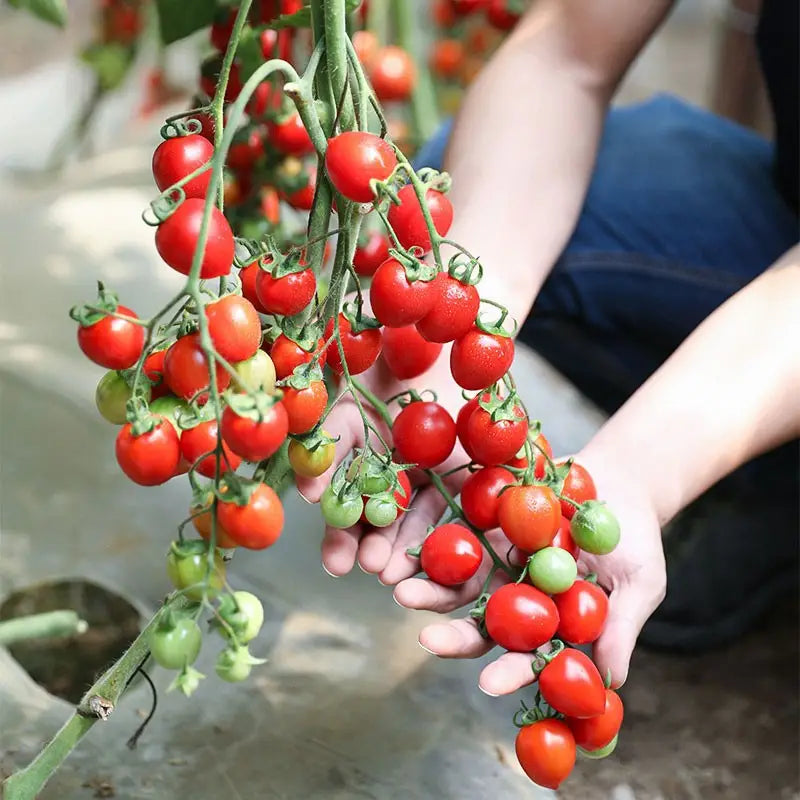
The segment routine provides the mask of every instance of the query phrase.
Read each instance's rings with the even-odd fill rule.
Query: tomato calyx
[[[177,211],[177,210],[187,197],[182,187],[177,185],[167,189],[151,202],[141,215],[143,222],[151,227],[158,227]]]
[[[234,473],[226,473],[215,493],[217,497],[218,503],[233,503],[239,506],[247,506],[252,496],[261,485],[261,482],[244,478]]]
[[[69,312],[69,316],[83,327],[89,327],[108,316],[116,313],[119,306],[119,302],[117,294],[106,289],[102,281],[97,281],[98,297],[96,303],[77,305],[72,307]]]
[[[483,274],[483,267],[479,260],[462,252],[456,254],[449,259],[448,264],[448,274],[454,279],[467,286],[473,286],[478,284],[482,280]]]
[[[552,660],[566,649],[565,643],[559,639],[553,639],[550,643],[550,650],[546,652],[537,651],[531,665],[532,670],[535,678],[538,678],[538,676]]]
[[[520,701],[520,707],[513,716],[512,721],[516,728],[523,728],[546,719],[563,719],[563,716],[547,705],[539,693],[537,692],[534,706],[529,707],[524,701]]]
[[[309,353],[313,353],[317,347],[322,334],[322,328],[318,323],[312,322],[299,323],[290,317],[284,317],[280,322],[279,327],[284,336],[299,346],[300,348]]]
[[[522,418],[515,411],[522,410],[519,401],[519,397],[515,391],[510,392],[507,397],[501,397],[496,383],[486,392],[480,393],[478,401],[478,406],[490,414],[492,422],[497,422],[503,420],[518,421]]]
[[[409,469],[411,465],[394,463],[388,455],[383,457],[370,450],[364,449],[355,456],[348,466],[345,474],[346,480],[356,486],[360,496],[373,497],[389,495],[394,503],[393,493],[401,488],[399,473]]]
[[[313,383],[318,382],[323,380],[323,373],[318,363],[308,362],[298,365],[294,370],[292,375],[278,383],[279,386],[287,386],[297,390],[307,389]]]
[[[186,664],[167,688],[167,692],[178,689],[186,697],[190,697],[199,686],[199,681],[207,677],[191,665]]]
[[[226,404],[239,416],[247,418],[257,422],[264,421],[270,409],[277,404],[281,398],[277,395],[259,391],[252,394],[246,394],[229,391],[224,394]]]
[[[291,434],[290,438],[299,443],[309,452],[314,452],[319,449],[338,442],[342,438],[338,436],[334,437],[321,428],[321,424],[319,424],[310,431],[302,434]]]
[[[429,389],[425,389],[420,392],[412,388],[389,398],[385,401],[386,405],[396,401],[401,408],[404,408],[412,403],[419,402],[425,402],[425,396],[429,396],[431,402],[438,402],[438,394],[433,390]]]
[[[380,322],[375,318],[363,313],[361,306],[353,302],[349,302],[344,304],[341,314],[349,323],[351,328],[351,333],[355,335],[369,329],[377,329],[382,327]]]
[[[479,312],[474,323],[476,327],[485,333],[506,338],[510,338],[514,336],[518,329],[518,322],[509,316],[509,312],[507,308],[501,304],[485,298],[481,298],[481,303],[490,305],[498,309],[500,313],[496,320],[492,322],[487,322]],[[506,320],[510,322],[510,330],[505,329]]]
[[[424,253],[421,247],[413,246],[408,251],[400,251],[394,248],[389,248],[389,256],[402,265],[407,279],[409,283],[420,281],[428,283],[436,278],[438,271],[436,267],[425,263],[420,258]]]
[[[160,130],[160,135],[164,140],[183,137],[196,134],[202,134],[203,128],[202,122],[192,115],[198,110],[194,109],[172,117],[168,118]]]

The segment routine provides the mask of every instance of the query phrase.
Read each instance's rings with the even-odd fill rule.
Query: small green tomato
[[[568,590],[577,578],[577,563],[570,553],[559,547],[545,547],[534,554],[529,561],[528,570],[531,581],[538,589],[549,594],[561,593]]]
[[[320,503],[322,515],[328,525],[334,528],[345,529],[353,526],[358,522],[364,509],[364,503],[360,496],[340,498],[329,485],[323,492]]]
[[[581,505],[573,517],[571,523],[571,532],[573,538],[580,549],[592,554],[603,555],[610,553],[615,549],[620,539],[620,527],[616,518],[609,508],[602,502],[597,500],[588,500]]]
[[[385,527],[392,524],[397,518],[398,509],[391,495],[379,495],[374,497],[369,498],[365,506],[364,514],[368,522],[375,527]]]
[[[97,408],[100,414],[109,422],[116,425],[121,425],[127,423],[126,410],[126,404],[132,395],[132,391],[120,373],[113,370],[106,373],[100,380],[96,387],[95,398]]]

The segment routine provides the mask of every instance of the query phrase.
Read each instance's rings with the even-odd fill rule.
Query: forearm
[[[769,271],[743,289],[711,315],[604,426],[579,456],[589,469],[619,469],[647,488],[662,525],[723,476],[757,455],[800,435],[800,247],[795,247]]]

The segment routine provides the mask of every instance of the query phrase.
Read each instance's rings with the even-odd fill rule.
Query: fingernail
[[[479,684],[478,685],[478,689],[486,695],[493,698],[496,698],[500,696],[499,694],[495,694],[488,691]]]
[[[436,655],[434,652],[425,646],[420,642],[418,642],[418,645],[425,651],[429,654],[432,655]]]
[[[379,583],[384,586],[388,586],[392,585],[392,584],[385,582],[381,579],[380,575],[378,575],[376,576]]]
[[[333,573],[329,570],[327,568],[323,562],[322,567],[323,569],[327,574],[328,575],[333,578],[337,578],[342,577]]]
[[[406,609],[407,607],[402,604],[397,598],[395,594],[393,592],[392,597],[392,598],[396,605],[397,605],[401,608]]]
[[[365,574],[370,574],[361,564],[358,560],[357,562],[356,562],[359,569]]]

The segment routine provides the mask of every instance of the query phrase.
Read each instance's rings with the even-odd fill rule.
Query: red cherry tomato
[[[93,362],[109,369],[121,370],[131,367],[138,361],[144,347],[145,331],[143,327],[137,324],[111,316],[105,316],[92,324],[78,327],[77,338],[80,349]],[[120,305],[117,309],[117,313],[138,319],[137,315],[127,307]]]
[[[268,272],[260,269],[256,277],[256,291],[262,306],[268,313],[283,316],[292,316],[299,313],[307,307],[312,300],[316,291],[316,278],[312,269],[308,268],[297,272],[287,274],[279,278],[275,278]]]
[[[277,190],[272,187],[263,187],[261,194],[261,209],[266,220],[273,226],[277,226],[280,221],[280,199]]]
[[[143,371],[146,377],[152,382],[151,393],[151,402],[169,393],[169,390],[164,379],[164,361],[166,353],[166,349],[151,352],[145,359],[143,365]]]
[[[222,53],[226,50],[232,34],[233,27],[235,23],[236,16],[236,12],[228,12],[222,19],[215,21],[210,30],[210,42],[216,49]]]
[[[450,364],[452,376],[458,385],[467,390],[478,390],[489,386],[502,378],[511,366],[514,355],[514,342],[508,337],[485,332],[474,326],[471,330],[454,342],[451,352]]]
[[[568,717],[564,720],[572,732],[577,745],[589,751],[597,750],[606,746],[612,741],[619,731],[622,724],[624,713],[623,703],[618,694],[610,689],[605,689],[605,710],[599,715],[588,718],[574,718]]]
[[[541,485],[524,485],[511,487],[500,496],[498,512],[500,525],[510,542],[523,551],[533,553],[545,547],[550,546],[559,527],[561,519],[561,510],[558,498],[550,487]]]
[[[188,400],[204,389],[208,388],[210,381],[210,375],[204,352],[201,348],[199,334],[195,333],[180,338],[168,348],[164,360],[164,379],[167,385],[174,394]],[[230,374],[219,366],[216,370],[216,384],[218,391],[224,390],[230,382]],[[199,399],[208,398],[205,392]]]
[[[455,523],[448,523],[435,528],[423,542],[420,557],[421,567],[432,581],[445,586],[453,586],[465,583],[476,574],[482,561],[483,553],[481,543],[471,531],[462,525]]]
[[[467,285],[444,272],[438,274],[434,281],[436,298],[430,311],[416,323],[418,331],[426,339],[433,342],[446,343],[460,338],[468,333],[472,327],[479,310],[480,298],[475,286]]]
[[[409,54],[401,47],[389,45],[382,48],[376,53],[369,71],[369,77],[376,95],[382,102],[406,100],[410,95],[416,81],[416,71],[413,60]]]
[[[214,153],[214,146],[201,134],[191,134],[186,136],[165,139],[155,150],[152,161],[152,169],[156,184],[161,192],[165,190],[211,160]],[[211,176],[210,168],[182,186],[186,198],[205,198]]]
[[[548,441],[544,435],[540,433],[533,442],[533,450],[536,454],[534,462],[534,477],[539,480],[543,479],[546,473],[547,460],[545,453],[551,460],[553,455],[552,449]],[[519,469],[526,469],[529,463],[523,447],[514,458],[506,462],[507,466],[513,467]]]
[[[288,415],[281,401],[274,403],[259,420],[237,414],[231,407],[226,407],[222,416],[222,435],[232,451],[249,462],[258,462],[268,458],[276,452],[288,436]]]
[[[516,738],[515,747],[517,758],[526,775],[537,785],[554,790],[568,777],[574,767],[576,756],[576,743],[568,726],[561,720],[552,718],[539,721],[520,729]]]
[[[570,717],[584,718],[600,715],[605,707],[605,689],[602,678],[592,660],[581,651],[574,649],[564,649],[538,674],[538,686],[543,697],[552,708]]]
[[[304,433],[312,429],[318,422],[326,408],[328,399],[328,393],[323,380],[310,381],[309,386],[303,389],[295,389],[290,386],[284,388],[282,401],[288,417],[288,432],[292,434]]]
[[[514,474],[501,467],[493,466],[476,471],[469,476],[464,483],[461,490],[461,501],[462,509],[467,520],[474,526],[483,530],[488,530],[499,526],[498,511],[501,491],[515,482]]]
[[[216,473],[216,459],[212,451],[217,447],[218,429],[216,420],[207,420],[192,428],[187,429],[182,432],[180,438],[180,450],[182,456],[191,467],[200,457],[208,453],[196,466],[196,472],[208,478],[214,478]],[[230,450],[224,440],[222,446],[223,454],[220,460],[220,472],[235,471],[241,463],[241,458]]]
[[[375,34],[367,30],[360,30],[353,33],[352,38],[352,43],[358,59],[361,64],[368,70],[371,66],[379,50],[379,43]]]
[[[450,414],[438,403],[432,402],[415,401],[408,404],[395,418],[392,430],[397,460],[404,463],[413,463],[424,469],[435,467],[447,459],[452,452],[456,442],[456,426]]]
[[[562,518],[557,532],[552,542],[552,546],[560,547],[568,552],[577,560],[580,552],[580,549],[573,539],[571,532],[570,520],[563,516],[563,508],[562,511]]]
[[[280,334],[270,348],[269,353],[274,364],[277,378],[283,379],[291,375],[296,367],[302,364],[311,362],[315,354],[323,347],[324,343],[322,339],[318,340],[317,347],[314,352],[309,352],[303,349],[295,342],[283,334]],[[327,353],[323,350],[318,362],[321,368],[326,364]]]
[[[315,167],[310,167],[306,174],[306,184],[285,196],[286,201],[294,208],[298,210],[310,210],[313,206],[316,190],[316,185],[317,175]]]
[[[597,499],[597,492],[593,479],[586,469],[578,463],[573,462],[563,484],[561,494],[570,499],[579,505],[588,500]],[[569,502],[562,500],[561,504],[562,514],[568,519],[572,519],[577,509]]]
[[[502,31],[507,31],[512,29],[516,24],[520,18],[520,14],[509,10],[507,0],[489,0],[487,11],[487,19],[492,26]]]
[[[239,272],[239,276],[242,286],[242,294],[254,307],[260,313],[268,313],[258,297],[256,289],[256,281],[258,274],[262,271],[259,266],[258,261],[254,261],[242,268]]]
[[[189,275],[195,249],[198,243],[205,201],[198,198],[188,198],[156,229],[155,240],[158,253],[168,265],[183,275]],[[229,273],[234,257],[234,238],[229,224],[220,210],[215,205],[212,209],[208,229],[208,236],[200,268],[200,277],[206,279],[224,276]]]
[[[371,277],[382,263],[388,259],[390,243],[386,235],[374,230],[369,233],[364,244],[357,247],[353,258],[353,264],[357,273],[362,276]]]
[[[531,585],[511,583],[503,585],[492,594],[487,603],[485,615],[485,622],[488,634],[497,644],[510,651],[521,652],[530,652],[552,639],[558,626],[558,614],[554,603],[548,596]]]
[[[180,458],[179,439],[174,427],[165,417],[155,416],[155,428],[138,436],[134,434],[132,423],[126,423],[119,431],[116,441],[116,458],[123,472],[135,483],[146,486],[160,485],[170,479],[175,473]]]
[[[451,6],[453,10],[457,15],[462,16],[470,15],[486,8],[487,4],[487,0],[449,0]]]
[[[234,502],[219,502],[218,507],[218,520],[230,539],[242,547],[259,550],[267,548],[276,542],[282,531],[284,520],[284,513],[280,499],[273,489],[265,484],[260,484],[251,495],[247,504],[241,507]]]
[[[471,460],[474,460],[474,452],[468,436],[468,423],[472,414],[478,406],[480,394],[476,396],[463,405],[459,411],[456,419],[457,435],[459,442]],[[486,397],[488,400],[488,393]]]
[[[205,307],[209,333],[216,349],[220,356],[231,363],[245,360],[253,356],[259,348],[262,334],[260,320],[256,309],[250,301],[238,295],[227,295]]]
[[[374,200],[375,196],[370,184],[371,180],[382,181],[386,180],[397,165],[397,159],[392,145],[386,140],[374,134],[362,131],[348,131],[339,134],[329,140],[325,157],[325,167],[330,180],[335,189],[346,198],[357,203],[368,203]]]
[[[382,356],[392,374],[400,380],[407,380],[417,377],[427,371],[435,362],[439,356],[442,348],[441,344],[429,342],[422,338],[414,326],[410,325],[405,327],[395,328],[385,328],[383,332],[383,343]]]
[[[277,150],[285,155],[292,155],[300,157],[313,152],[314,147],[298,113],[295,111],[283,120],[271,123],[269,127],[269,136],[270,144]]]
[[[431,249],[431,240],[419,202],[413,186],[409,184],[401,188],[398,193],[399,205],[391,205],[388,212],[388,220],[401,244],[407,249],[413,246],[421,247],[425,253]],[[449,230],[453,219],[453,208],[447,196],[433,189],[428,189],[425,195],[434,228],[441,236],[445,236]]]
[[[415,323],[428,313],[436,299],[436,292],[433,281],[425,281],[420,279],[409,281],[405,268],[401,263],[393,258],[388,258],[374,274],[370,288],[370,301],[373,314],[386,327],[401,327]]]
[[[226,161],[227,166],[233,170],[245,172],[250,171],[264,154],[264,131],[260,128],[253,128],[245,139],[239,139],[233,142],[229,149]]]
[[[465,55],[463,43],[457,39],[441,39],[433,43],[429,61],[431,71],[440,78],[448,79],[457,78],[463,63]]]
[[[374,328],[366,329],[357,333],[353,333],[350,321],[342,314],[338,314],[337,324],[342,342],[342,346],[350,374],[360,374],[374,364],[380,354],[382,347],[382,341],[381,330]],[[327,352],[328,365],[338,374],[343,374],[342,362],[336,341],[332,341],[328,347]],[[326,340],[330,338],[333,332],[333,320],[329,320],[326,326],[325,333]]]
[[[448,31],[456,22],[457,17],[452,4],[450,0],[435,0],[432,9],[432,16],[437,26]]]
[[[603,631],[607,617],[609,604],[607,595],[600,586],[585,580],[576,580],[569,589],[562,593],[554,595],[553,599],[558,609],[560,620],[558,633],[559,637],[572,644],[587,644],[595,641]]]
[[[482,465],[490,466],[507,462],[524,444],[528,430],[528,420],[523,410],[518,405],[513,408],[514,419],[499,419],[493,422],[491,413],[478,405],[466,423],[466,435],[473,452],[473,460]]]
[[[270,82],[267,80],[259,84],[246,105],[246,110],[249,116],[254,119],[262,119],[273,105],[274,107],[276,94]],[[262,41],[265,34],[271,34],[276,37],[276,32],[266,28],[262,35]],[[267,59],[272,56],[266,56]],[[262,142],[262,151],[263,149],[263,140]]]

